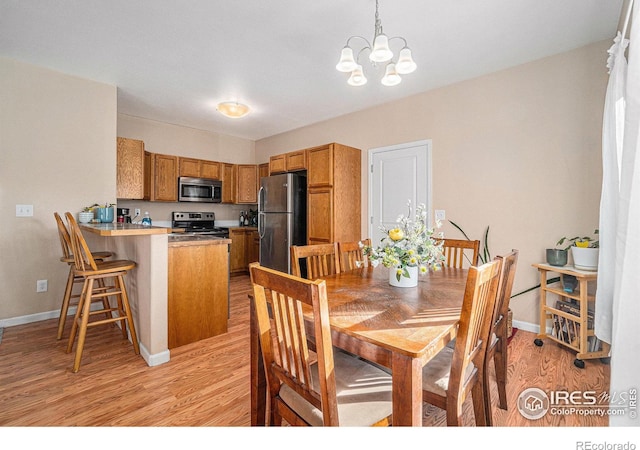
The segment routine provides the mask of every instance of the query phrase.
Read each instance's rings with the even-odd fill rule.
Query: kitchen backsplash
[[[134,217],[136,208],[140,209],[141,215],[140,220],[146,211],[148,211],[154,226],[171,226],[171,215],[173,211],[192,212],[215,212],[216,226],[230,227],[239,225],[239,219],[241,211],[257,210],[257,205],[245,204],[214,204],[200,203],[178,202],[152,202],[137,200],[119,200],[117,204],[118,208],[129,208],[132,218]]]

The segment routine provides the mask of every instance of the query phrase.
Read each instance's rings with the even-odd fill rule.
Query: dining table
[[[333,346],[390,369],[392,376],[392,426],[422,426],[422,370],[424,365],[455,338],[468,273],[467,269],[447,268],[431,269],[420,277],[416,287],[396,287],[389,284],[389,269],[381,265],[358,268],[354,270],[324,277],[329,305],[330,322]],[[251,426],[264,426],[267,421],[267,381],[261,353],[253,298],[250,294],[251,384]],[[312,331],[313,326],[306,329]]]

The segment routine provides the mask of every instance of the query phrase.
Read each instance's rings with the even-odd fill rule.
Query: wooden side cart
[[[608,362],[610,345],[600,340],[595,336],[593,328],[593,315],[595,300],[595,296],[589,293],[589,283],[597,282],[597,272],[580,270],[568,265],[561,267],[541,263],[532,265],[539,270],[541,287],[540,300],[540,330],[534,342],[536,346],[542,346],[544,338],[552,340],[577,352],[574,365],[579,368],[585,368],[584,360],[589,359],[601,358],[603,362]],[[560,281],[548,284],[548,272],[560,274]],[[551,321],[551,331],[547,333],[548,321]],[[557,299],[555,303],[548,304],[553,298]]]

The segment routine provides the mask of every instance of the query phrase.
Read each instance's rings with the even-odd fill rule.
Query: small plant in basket
[[[379,247],[365,246],[363,250],[374,268],[381,262],[386,268],[396,268],[396,278],[399,282],[401,277],[410,277],[408,267],[417,267],[420,274],[426,273],[430,267],[437,271],[439,265],[444,259],[442,248],[442,241],[434,239],[434,230],[427,227],[427,212],[424,204],[419,204],[416,209],[415,217],[411,218],[411,201],[408,202],[409,216],[400,215],[397,221],[397,226],[393,228],[379,227],[386,236],[381,241]],[[439,220],[435,227],[440,228]]]

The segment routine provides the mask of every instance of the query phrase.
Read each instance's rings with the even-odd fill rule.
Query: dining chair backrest
[[[56,212],[54,212],[54,216],[56,221],[62,250],[62,257],[61,259],[65,262],[73,262],[73,253],[70,233],[69,232],[60,215]]]
[[[459,323],[456,336],[456,340],[452,362],[447,394],[455,399],[464,399],[468,393],[475,385],[481,389],[480,377],[483,373],[485,354],[498,288],[501,265],[500,260],[495,260],[478,267],[474,266],[469,268]],[[486,422],[486,411],[477,413],[476,421]]]
[[[307,401],[322,411],[324,425],[338,425],[338,414],[333,353],[330,330],[328,305],[325,281],[321,280],[310,281],[260,266],[258,262],[250,265],[250,275],[253,287],[254,301],[264,365],[267,372],[268,388],[272,399],[277,398],[283,382]],[[318,390],[313,389],[311,365],[316,361],[308,347],[303,314],[303,305],[310,307],[313,313],[315,352],[317,356]]]
[[[508,315],[510,299],[516,272],[519,250],[513,250],[507,254],[495,258],[501,262],[501,270],[497,295],[491,327],[490,327],[484,368],[485,374],[484,378],[485,406],[489,427],[493,424],[491,393],[489,382],[489,368],[492,359],[494,363],[496,384],[498,389],[498,404],[501,409],[507,410],[507,399],[506,390],[508,355]]]
[[[477,266],[479,257],[480,241],[475,240],[448,239],[444,238],[442,247],[445,258],[443,265],[446,267],[459,268],[463,268],[465,259],[466,259],[469,266]]]
[[[518,250],[514,250],[503,256],[497,256],[496,259],[502,260],[502,266],[500,279],[497,297],[494,312],[492,331],[494,333],[504,325],[504,331],[506,331],[507,325],[507,318],[514,280],[516,271],[519,252]]]
[[[81,231],[79,226],[74,217],[70,212],[66,212],[65,216],[68,224],[71,241],[71,246],[76,270],[81,271],[88,271],[90,270],[97,271],[98,269],[96,262]]]
[[[340,273],[340,266],[338,248],[338,243],[332,243],[330,244],[319,244],[300,246],[291,246],[291,257],[292,275],[299,277],[305,277],[310,280],[312,280],[333,274]]]
[[[368,266],[368,259],[363,251],[365,246],[370,246],[372,242],[368,238],[360,241],[342,242],[338,242],[338,250],[340,262],[340,271],[343,272],[353,270],[359,267],[364,267]]]

